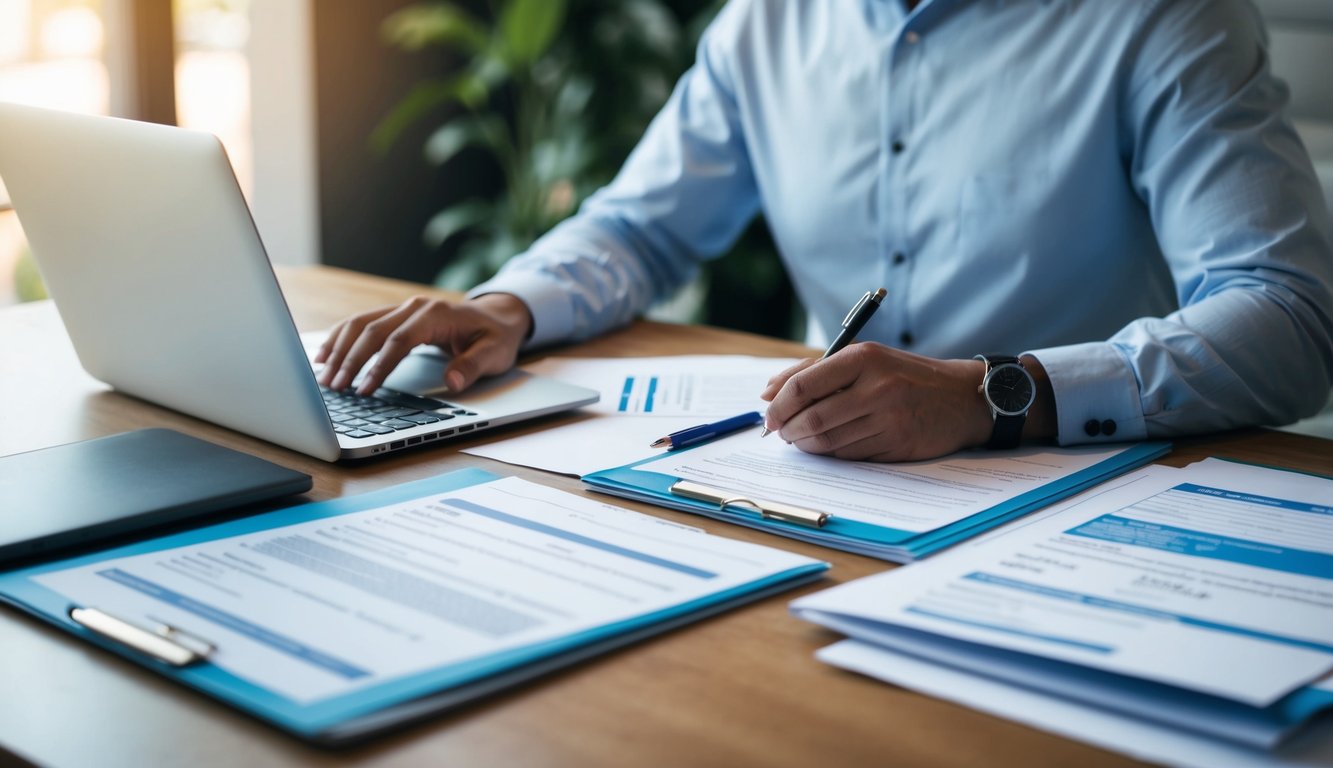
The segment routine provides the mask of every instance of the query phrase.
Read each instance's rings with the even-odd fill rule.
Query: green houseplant
[[[436,279],[440,286],[461,291],[491,276],[507,260],[572,212],[589,195],[612,178],[693,57],[700,32],[721,5],[714,0],[493,0],[487,4],[443,0],[412,4],[386,18],[382,30],[387,43],[408,52],[442,48],[458,61],[452,71],[417,85],[383,118],[370,140],[384,152],[415,122],[430,118],[441,120],[423,147],[427,161],[441,168],[465,153],[482,153],[496,168],[503,184],[499,194],[475,195],[439,210],[424,227],[427,244],[437,250],[453,238],[457,248]],[[740,252],[706,269],[701,280],[715,289],[706,293],[713,302],[685,310],[677,319],[701,320],[791,337],[800,321],[792,317],[794,300],[765,228],[756,224],[737,245]],[[768,303],[768,311],[737,317],[735,306]]]
[[[386,150],[410,124],[445,107],[448,115],[425,143],[426,160],[441,167],[466,151],[482,151],[493,161],[503,181],[503,192],[493,197],[475,196],[441,210],[425,225],[426,242],[436,248],[455,235],[466,236],[437,281],[444,286],[461,290],[491,275],[508,258],[572,212],[583,199],[612,176],[690,59],[693,41],[673,9],[655,0],[496,0],[480,15],[460,2],[429,2],[412,5],[389,16],[382,28],[391,45],[410,52],[437,45],[455,54],[460,64],[456,71],[417,85],[380,123],[371,139],[376,148]]]

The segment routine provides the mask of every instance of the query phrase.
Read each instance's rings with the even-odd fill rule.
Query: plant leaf
[[[503,9],[499,22],[500,35],[503,40],[511,62],[516,67],[528,67],[543,55],[551,45],[563,24],[566,13],[566,0],[511,0]]]
[[[492,46],[474,56],[469,69],[480,84],[489,89],[494,88],[508,81],[512,75],[509,64],[504,57],[503,46],[496,42]]]
[[[460,116],[447,123],[433,133],[427,140],[424,146],[424,153],[428,161],[437,166],[443,165],[467,147],[477,145],[489,147],[498,156],[503,155],[506,149],[498,144],[504,140],[507,129],[502,119],[494,114]]]
[[[450,79],[442,81],[434,81],[418,84],[376,125],[371,135],[370,144],[378,152],[385,154],[407,127],[432,109],[451,102],[459,102],[472,109],[485,102],[488,92],[485,87],[472,72],[464,72]]]
[[[581,125],[571,125],[565,134],[540,141],[533,148],[531,164],[532,175],[540,184],[547,185],[558,180],[584,177],[593,160],[592,148]]]
[[[558,85],[552,109],[556,119],[576,118],[583,115],[589,104],[596,90],[596,84],[588,77],[576,74],[565,78],[563,82]]]
[[[436,286],[446,290],[465,292],[486,279],[481,263],[474,259],[465,259],[457,258],[444,266],[437,276],[435,282]]]
[[[403,8],[387,17],[381,27],[381,34],[387,42],[407,51],[416,51],[431,45],[453,48],[470,55],[480,52],[488,45],[490,33],[487,27],[461,8],[449,3],[422,3]]]
[[[497,233],[481,250],[482,256],[481,261],[485,268],[484,279],[491,277],[513,256],[525,249],[526,245],[521,245],[509,229]]]
[[[437,213],[428,221],[423,232],[423,240],[430,248],[438,248],[451,236],[491,219],[494,214],[494,205],[490,202],[478,200],[470,200],[452,206]]]
[[[460,246],[456,254],[439,272],[435,280],[436,285],[447,290],[465,292],[494,274],[494,270],[489,268],[487,255],[492,247],[492,241],[484,238],[470,240]]]

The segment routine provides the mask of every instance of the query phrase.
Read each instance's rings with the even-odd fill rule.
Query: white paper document
[[[1065,449],[1034,447],[1002,452],[969,451],[926,462],[894,463],[858,462],[807,454],[771,435],[762,439],[758,431],[749,431],[634,467],[638,470],[693,480],[739,497],[774,501],[833,514],[840,518],[908,532],[926,532],[956,522],[1094,465],[1118,453],[1122,449],[1096,447]]]
[[[617,623],[674,609],[817,561],[773,549],[711,536],[701,531],[515,479],[508,478],[391,505],[38,575],[35,580],[72,601],[145,626],[166,624],[217,644],[209,662],[292,701],[312,702],[430,669],[485,670],[509,653],[523,654],[537,645],[603,633]]]
[[[734,355],[697,355],[689,356],[606,358],[547,358],[525,366],[525,370],[597,390],[601,395],[599,402],[585,408],[589,411],[608,414],[666,416],[690,415],[709,417],[697,423],[756,410],[762,412],[767,404],[758,398],[770,378],[796,363],[796,359],[755,357]]]
[[[464,453],[518,465],[580,477],[607,468],[627,464],[663,451],[649,447],[653,441],[667,434],[751,411],[763,412],[767,404],[758,397],[770,377],[798,362],[794,359],[723,355],[611,358],[547,358],[524,367],[526,371],[599,390],[600,401],[583,409],[599,416],[567,425],[465,448]]]
[[[1016,651],[1028,658],[1069,662],[1083,668],[1214,696],[1261,708],[1330,672],[1333,662],[1333,483],[1326,479],[1214,461],[1184,470],[1148,469],[1086,493],[1050,511],[924,563],[863,579],[793,602],[796,614],[871,642],[902,648],[902,643],[928,645],[920,633],[966,644],[939,643],[954,663],[987,666],[985,649]],[[1029,675],[1023,682],[1047,688],[1070,676],[1066,667],[1035,666],[1023,673],[1006,660],[1009,675]]]
[[[465,448],[461,452],[504,462],[568,475],[581,476],[609,467],[622,465],[665,451],[651,446],[653,441],[670,433],[696,426],[702,421],[699,416],[595,416],[575,423],[541,430],[529,434]]]
[[[855,640],[844,640],[817,651],[817,658],[829,664],[1063,736],[1152,763],[1193,768],[1333,768],[1333,728],[1311,729],[1298,735],[1274,751],[1236,744],[1216,737],[1193,732],[991,679]]]

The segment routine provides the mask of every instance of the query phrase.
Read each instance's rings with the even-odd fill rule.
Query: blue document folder
[[[912,562],[1062,499],[1149,462],[1169,452],[1170,443],[1146,442],[1133,445],[1103,461],[952,523],[924,532],[900,530],[841,517],[833,509],[827,522],[818,526],[778,519],[744,503],[719,504],[717,500],[691,498],[670,490],[682,478],[641,470],[636,467],[661,459],[655,456],[623,466],[595,472],[582,478],[593,490],[699,514],[829,547],[896,562]]]
[[[71,610],[80,609],[67,598],[36,580],[44,574],[110,562],[116,559],[209,542],[382,507],[497,480],[497,476],[480,470],[463,470],[362,495],[304,505],[128,545],[111,550],[0,573],[0,600],[104,649],[134,661],[304,739],[322,744],[339,744],[354,741],[417,720],[618,647],[820,578],[828,564],[807,559],[784,571],[627,619],[543,642],[475,656],[471,660],[385,680],[348,693],[303,701],[293,700],[204,660],[175,667],[95,631],[71,618]],[[114,565],[105,572],[115,574]]]

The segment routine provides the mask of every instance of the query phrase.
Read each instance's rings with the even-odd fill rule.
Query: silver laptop
[[[95,377],[129,394],[325,460],[360,458],[452,438],[597,401],[596,391],[516,371],[483,381],[461,394],[443,393],[444,357],[430,347],[414,351],[372,399],[321,391],[221,143],[210,134],[127,120],[79,115],[0,103],[0,174],[30,242],[33,255],[84,368]]]

